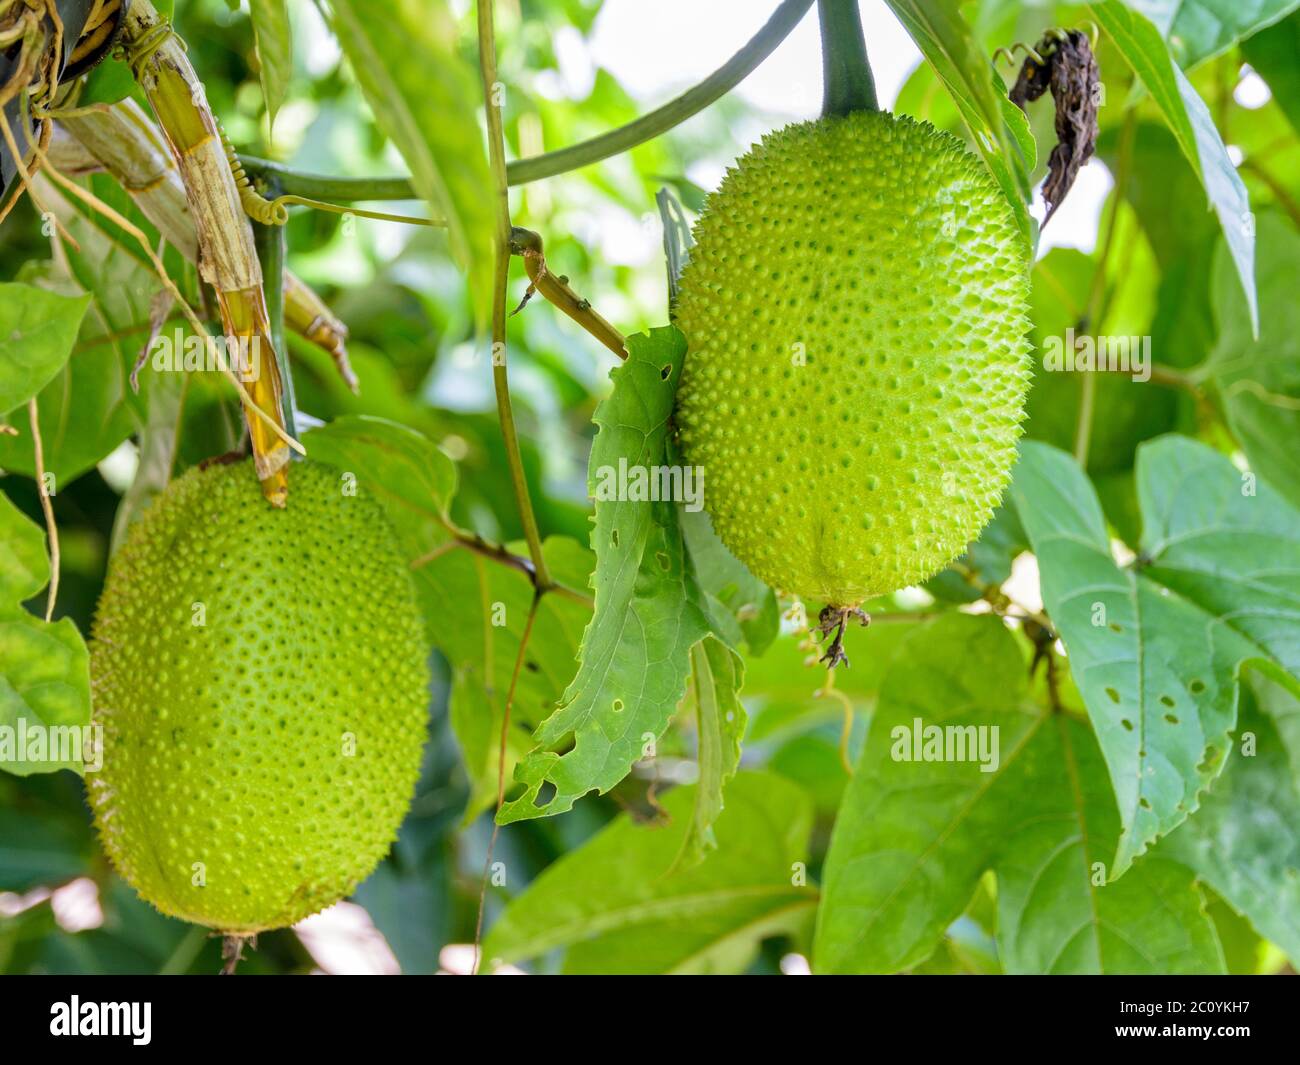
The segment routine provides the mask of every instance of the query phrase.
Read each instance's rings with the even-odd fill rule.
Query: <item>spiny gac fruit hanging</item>
[[[165,913],[230,933],[249,933],[294,923],[348,895],[385,855],[411,800],[425,739],[428,677],[422,625],[407,567],[381,507],[363,494],[343,494],[339,472],[309,462],[292,465],[293,493],[285,511],[266,505],[249,462],[191,470],[170,485],[134,526],[112,561],[94,627],[91,660],[94,719],[104,727],[103,769],[86,777],[101,841],[119,871],[145,899]]]
[[[1009,206],[983,166],[956,138],[905,116],[858,112],[788,127],[768,136],[743,157],[706,204],[680,288],[675,317],[689,344],[676,417],[685,458],[705,471],[705,503],[720,538],[758,577],[785,592],[843,608],[927,579],[962,552],[992,516],[1013,466],[1029,377],[1026,251]]]

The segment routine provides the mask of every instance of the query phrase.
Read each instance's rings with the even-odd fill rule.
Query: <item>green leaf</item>
[[[72,620],[65,618],[46,624],[18,607],[0,607],[0,724],[16,743],[12,756],[0,748],[0,766],[20,776],[66,768],[81,772],[80,728],[90,723],[89,656],[84,642]],[[18,736],[39,736],[41,748],[19,743]],[[76,744],[65,752],[61,737],[70,737],[73,729],[77,730]],[[50,757],[67,752],[70,758]]]
[[[1119,882],[1106,883],[1100,870],[1115,846],[1119,825],[1103,762],[1090,729],[1071,715],[1039,705],[1029,692],[1027,663],[1012,635],[997,618],[949,614],[908,637],[886,678],[862,756],[840,808],[827,858],[813,955],[818,972],[893,972],[915,966],[929,957],[970,902],[986,869],[997,876],[997,944],[1002,966],[1007,973],[1155,973],[1219,971],[1223,963],[1190,872],[1171,862],[1143,859]],[[919,728],[955,729],[977,749],[962,759],[931,749],[929,761],[909,743]],[[977,731],[984,728],[985,746],[979,757]]]
[[[768,774],[743,772],[731,782],[726,809],[715,824],[718,846],[700,865],[671,872],[689,831],[695,787],[674,788],[662,801],[669,823],[638,824],[625,813],[585,844],[554,863],[511,903],[484,940],[483,955],[489,962],[525,960],[566,947],[565,971],[576,973],[742,972],[760,939],[791,930],[809,919],[816,904],[816,891],[798,885],[812,824],[808,799],[790,783]]]
[[[445,916],[440,912],[447,907],[446,888],[440,881],[445,874],[437,880],[418,871],[400,872],[391,860],[384,860],[355,891],[352,901],[364,907],[391,947],[404,975],[433,975],[438,971],[438,952],[442,944],[435,934],[435,919]]]
[[[24,893],[38,886],[56,885],[88,873],[90,865],[89,831],[73,822],[28,810],[0,809],[0,891]]]
[[[1282,948],[1293,961],[1300,960],[1300,794],[1275,724],[1257,709],[1251,688],[1261,684],[1274,687],[1276,695],[1292,699],[1284,690],[1261,676],[1245,686],[1235,748],[1223,773],[1210,786],[1197,812],[1161,843],[1155,853],[1186,865],[1251,922],[1258,932]]]
[[[414,186],[436,216],[446,219],[452,252],[469,275],[470,290],[482,315],[490,298],[493,273],[492,235],[495,230],[492,184],[479,126],[480,101],[475,79],[459,55],[456,22],[445,0],[339,0],[331,5],[336,34],[376,118],[407,161]]]
[[[1288,496],[1294,506],[1300,507],[1300,417],[1300,311],[1295,298],[1295,266],[1300,260],[1300,235],[1280,214],[1270,211],[1259,214],[1258,276],[1262,326],[1257,339],[1253,337],[1248,313],[1232,275],[1232,267],[1221,245],[1214,259],[1213,299],[1219,339],[1202,371],[1216,385],[1230,429],[1243,449],[1252,468]]]
[[[267,109],[269,125],[273,128],[276,114],[284,100],[292,71],[291,27],[285,0],[249,0],[251,20],[255,31],[260,78]]]
[[[1167,40],[1172,54],[1182,69],[1189,69],[1228,50],[1236,43],[1283,18],[1298,6],[1295,0],[1129,0],[1131,6],[1140,10]]]
[[[147,103],[138,87],[130,67],[124,60],[107,56],[86,75],[83,92],[77,97],[77,105],[83,107],[95,103],[113,104],[132,96],[147,109]]]
[[[1241,49],[1243,57],[1268,85],[1274,99],[1285,114],[1294,130],[1300,131],[1300,64],[1296,63],[1296,55],[1300,53],[1300,12],[1296,12],[1244,41]]]
[[[735,650],[744,642],[753,655],[761,655],[777,636],[780,626],[780,609],[774,592],[763,582],[751,574],[747,567],[728,550],[714,532],[707,511],[701,510],[694,512],[679,506],[678,517],[688,557],[709,602],[711,617],[725,630],[725,641]]]
[[[1030,138],[1026,117],[1005,99],[1005,92],[996,85],[994,68],[955,4],[939,0],[886,0],[952,96],[980,152],[1008,200],[1028,248],[1034,244],[1034,228],[1027,207],[1032,195],[1028,173],[1033,160],[1026,160],[1023,145]]]
[[[1150,334],[1159,270],[1138,221],[1136,209],[1122,202],[1116,224],[1114,246],[1127,249],[1123,257],[1112,256],[1105,266],[1109,297],[1103,320],[1089,329],[1079,325],[1086,316],[1085,302],[1099,264],[1097,255],[1089,257],[1074,249],[1055,248],[1035,264],[1032,275],[1031,310],[1035,378],[1027,403],[1026,436],[1072,450],[1078,423],[1083,373],[1065,371],[1048,356],[1060,357],[1072,335],[1087,335],[1127,342],[1132,355],[1142,354],[1143,337]],[[1177,426],[1178,397],[1172,390],[1160,388],[1119,373],[1095,373],[1095,404],[1088,467],[1093,476],[1131,471],[1135,449],[1142,440],[1170,431]]]
[[[142,396],[131,392],[128,375],[148,338],[152,302],[161,285],[136,241],[82,203],[38,176],[42,200],[59,218],[80,247],[64,242],[57,260],[45,265],[40,286],[66,294],[91,297],[72,354],[55,378],[39,393],[38,402],[45,464],[60,488],[100,461],[130,436],[142,420],[153,371],[147,368],[141,375]],[[95,195],[148,232],[152,230],[114,179],[102,174],[91,176],[90,186]],[[29,432],[16,437],[0,436],[0,466],[34,475],[34,463]]]
[[[1098,20],[1149,92],[1204,186],[1226,237],[1246,299],[1253,329],[1258,330],[1258,310],[1254,274],[1254,227],[1247,192],[1205,105],[1171,55],[1158,29],[1146,17],[1117,0],[1105,0],[1090,5]]]
[[[89,301],[88,296],[68,296],[26,284],[0,283],[0,414],[6,414],[25,404],[54,378],[67,362]]]
[[[0,493],[0,608],[18,604],[34,596],[47,584],[50,574],[49,560],[46,553],[45,532],[18,509],[4,494]]]
[[[954,568],[945,569],[925,583],[926,589],[938,599],[950,602],[973,602],[982,597],[978,585],[999,587],[1010,577],[1014,559],[1028,548],[1025,535],[1014,507],[1005,503],[998,507],[989,523],[957,562],[969,573],[971,580]]]
[[[1276,567],[1275,573],[1300,572],[1300,516],[1263,483],[1255,497],[1242,496],[1243,478],[1225,457],[1185,438],[1170,436],[1141,446],[1137,466],[1138,493],[1144,522],[1141,569],[1121,569],[1112,558],[1105,521],[1091,485],[1068,455],[1040,443],[1025,442],[1010,491],[1038,560],[1044,603],[1070,654],[1071,670],[1096,731],[1115,789],[1123,827],[1110,876],[1118,878],[1147,846],[1179,825],[1197,808],[1199,793],[1222,769],[1236,715],[1238,671],[1243,662],[1262,661],[1300,675],[1300,608],[1284,577],[1267,578],[1256,566]]]
[[[689,864],[697,863],[717,846],[713,828],[724,807],[724,789],[739,768],[742,740],[746,724],[746,712],[737,694],[743,674],[743,660],[718,640],[710,636],[691,648],[691,681],[687,691],[687,704],[695,711],[699,774],[690,826],[682,854]]]
[[[676,328],[664,327],[628,339],[629,358],[610,373],[615,383],[613,394],[598,407],[593,420],[600,426],[589,457],[589,492],[596,500],[592,544],[596,554],[594,615],[584,635],[578,673],[558,708],[535,733],[536,748],[516,769],[515,780],[525,786],[524,794],[506,803],[498,816],[501,823],[563,812],[590,790],[606,791],[619,782],[665,729],[685,689],[691,647],[717,629],[687,558],[673,502],[601,499],[602,487],[619,469],[650,471],[667,463],[668,422],[685,352],[685,340]],[[555,796],[543,802],[540,792],[546,783],[555,786]]]
[[[151,388],[146,422],[139,435],[139,459],[135,475],[116,512],[110,550],[115,551],[122,541],[132,523],[139,518],[147,507],[167,486],[175,471],[178,444],[177,435],[181,428],[188,374],[162,374]]]
[[[310,458],[333,466],[381,503],[397,531],[408,558],[416,558],[447,539],[445,515],[456,490],[457,475],[454,463],[420,432],[397,423],[366,415],[345,415],[304,434],[303,443]]]
[[[667,272],[670,316],[676,300],[680,276],[689,260],[691,247],[695,244],[691,229],[684,209],[673,190],[665,186],[658,191],[656,198],[662,229]]]

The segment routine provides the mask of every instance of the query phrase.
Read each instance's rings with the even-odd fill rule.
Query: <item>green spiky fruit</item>
[[[103,845],[120,873],[159,911],[231,934],[287,926],[341,899],[375,868],[394,838],[412,796],[425,740],[428,674],[422,626],[408,570],[383,511],[371,498],[348,491],[338,472],[309,462],[292,466],[289,506],[281,511],[267,506],[248,462],[187,471],[139,519],[112,560],[94,626],[91,659],[94,720],[104,727],[103,770],[87,774],[90,800]]]
[[[676,418],[685,459],[704,470],[704,500],[721,540],[761,579],[787,593],[843,607],[920,582],[941,569],[977,536],[996,507],[1013,463],[1029,378],[1026,251],[1008,204],[984,168],[954,137],[907,117],[869,112],[789,126],[767,137],[740,160],[706,204],[680,287],[675,320],[689,341]]]

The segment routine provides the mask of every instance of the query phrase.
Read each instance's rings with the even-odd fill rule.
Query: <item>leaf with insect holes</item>
[[[969,904],[986,869],[997,877],[997,954],[1007,974],[1218,972],[1223,964],[1191,872],[1171,862],[1145,857],[1120,881],[1108,884],[1097,873],[1114,849],[1120,826],[1106,769],[1092,731],[1073,714],[1052,710],[1030,692],[1026,657],[1010,631],[996,617],[949,614],[909,635],[886,675],[863,752],[837,815],[825,866],[813,958],[815,972],[894,972],[914,967],[930,956]],[[937,748],[924,733],[920,751],[912,742],[919,729],[944,729]]]
[[[1092,11],[1153,99],[1202,183],[1218,217],[1244,292],[1253,331],[1258,331],[1259,318],[1254,271],[1255,239],[1247,192],[1205,104],[1176,63],[1157,27],[1139,12],[1117,0],[1091,4]]]
[[[446,220],[452,253],[469,275],[469,291],[473,293],[480,316],[485,317],[492,287],[494,218],[491,179],[479,124],[482,100],[476,80],[459,53],[457,23],[445,0],[336,0],[331,5],[336,35],[381,128],[389,135],[409,166],[414,187],[436,216]],[[503,101],[493,100],[490,106],[503,106]]]
[[[1033,246],[1035,225],[1026,207],[1032,195],[1028,170],[1033,166],[1032,140],[1025,115],[1007,100],[1005,89],[998,84],[991,62],[955,5],[943,0],[887,0],[888,4],[950,93],[984,160],[1006,196],[1027,246]]]
[[[284,100],[292,71],[292,45],[290,21],[285,0],[250,0],[250,13],[255,35],[260,79],[263,89],[269,124],[273,130],[276,114]]]
[[[805,928],[816,907],[816,891],[798,880],[807,852],[812,819],[808,798],[793,784],[767,773],[741,772],[730,785],[727,807],[715,825],[719,847],[701,863],[689,869],[676,868],[689,827],[695,787],[675,788],[662,799],[666,823],[639,824],[625,813],[589,841],[552,864],[509,905],[482,944],[485,963],[524,961],[564,947],[564,972],[584,974],[639,973],[731,973],[744,971],[761,939]]]
[[[629,359],[611,372],[615,389],[593,415],[599,428],[589,456],[589,490],[596,500],[592,544],[596,554],[594,615],[583,637],[578,673],[557,708],[535,732],[536,747],[516,768],[515,778],[526,790],[503,806],[497,818],[504,823],[563,812],[590,790],[609,791],[652,749],[685,692],[692,646],[718,628],[709,616],[707,601],[686,555],[674,502],[606,498],[602,486],[627,473],[629,490],[636,475],[667,466],[669,421],[685,353],[685,337],[671,326],[628,338]],[[548,801],[542,794],[544,786],[555,789]]]
[[[1258,338],[1252,337],[1250,322],[1227,255],[1221,244],[1214,260],[1212,290],[1219,337],[1205,368],[1217,389],[1230,428],[1254,470],[1287,495],[1294,506],[1300,507],[1300,334],[1300,316],[1295,297],[1295,265],[1300,259],[1300,235],[1278,212],[1268,211],[1259,214],[1257,267],[1262,325]]]
[[[1038,561],[1045,606],[1068,650],[1072,672],[1093,723],[1114,787],[1123,827],[1109,878],[1118,878],[1149,845],[1181,824],[1198,807],[1200,792],[1222,771],[1237,710],[1239,671],[1244,663],[1260,663],[1300,689],[1300,597],[1295,575],[1300,572],[1300,514],[1261,481],[1255,495],[1243,495],[1243,477],[1225,456],[1184,437],[1166,436],[1139,448],[1136,473],[1143,526],[1141,567],[1123,569],[1114,562],[1104,518],[1091,485],[1069,455],[1041,443],[1025,442],[1010,491]]]
[[[1300,790],[1275,722],[1260,711],[1258,693],[1263,692],[1270,702],[1286,701],[1292,713],[1300,702],[1280,685],[1259,674],[1252,674],[1244,687],[1236,744],[1223,773],[1210,785],[1197,813],[1160,843],[1154,853],[1183,863],[1250,921],[1257,931],[1284,950],[1293,962],[1300,960]]]

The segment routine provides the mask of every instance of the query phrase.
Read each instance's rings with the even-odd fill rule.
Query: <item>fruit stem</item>
[[[856,111],[879,111],[873,76],[869,64],[857,0],[817,0],[822,46],[824,91],[822,117],[845,116]]]
[[[296,439],[298,435],[295,418],[296,401],[284,331],[286,237],[284,226],[266,225],[253,221],[254,241],[262,269],[264,294],[268,314],[270,338],[282,385],[281,396],[282,416],[286,432]]]

